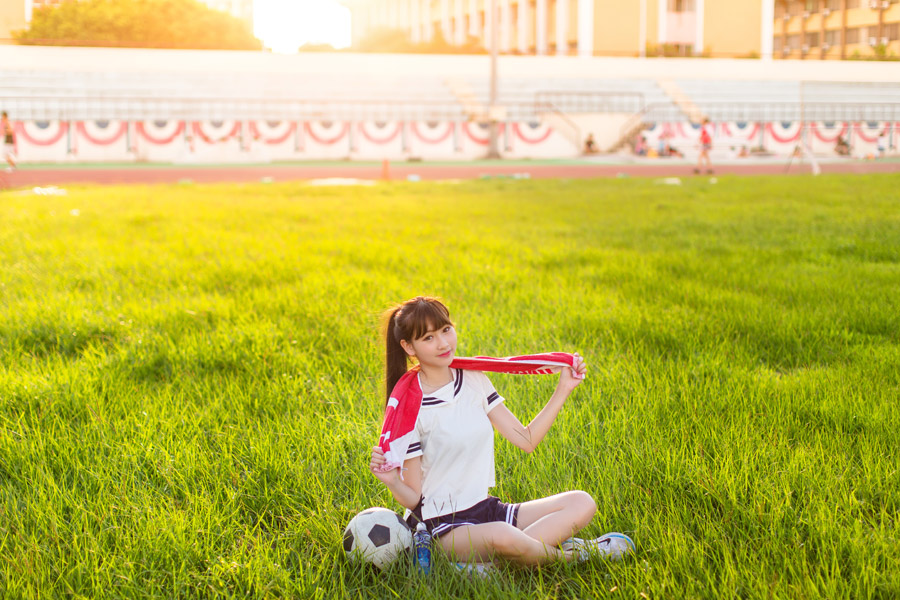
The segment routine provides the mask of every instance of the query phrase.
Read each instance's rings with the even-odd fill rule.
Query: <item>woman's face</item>
[[[457,344],[457,336],[455,328],[448,324],[435,329],[427,331],[419,338],[410,342],[403,340],[401,344],[409,355],[415,357],[420,364],[436,367],[449,366],[454,357]]]

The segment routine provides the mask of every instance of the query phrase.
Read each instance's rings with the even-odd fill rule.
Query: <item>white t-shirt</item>
[[[480,371],[452,369],[454,380],[438,390],[423,397],[414,434],[406,459],[422,455],[423,489],[422,519],[428,519],[466,509],[488,497],[488,491],[495,483],[494,444],[494,431],[487,414],[504,400],[497,392],[487,377]]]

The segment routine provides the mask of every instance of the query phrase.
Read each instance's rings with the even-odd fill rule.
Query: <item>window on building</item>
[[[777,53],[781,52],[783,47],[783,40],[782,36],[775,36],[773,40],[773,51]]]
[[[841,30],[830,30],[825,32],[825,43],[832,47],[839,46],[841,45]]]
[[[894,23],[890,24],[886,24],[884,27],[884,34],[890,41],[894,41],[900,39],[900,23]]]
[[[819,0],[806,0],[804,8],[805,12],[812,14],[819,12]]]
[[[859,8],[860,6],[860,0],[846,0],[846,8],[849,9]]]
[[[774,19],[782,19],[785,13],[784,5],[780,2],[776,2],[774,8]]]
[[[792,16],[798,16],[802,14],[804,7],[804,2],[800,1],[791,0],[788,5],[788,13]]]
[[[860,41],[860,28],[848,28],[846,31],[846,44],[858,44]]]
[[[677,13],[686,12],[695,12],[695,0],[668,0],[667,2],[668,12],[673,12]]]
[[[831,11],[836,11],[841,9],[841,0],[827,0],[826,7]]]
[[[805,39],[804,41],[805,45],[811,48],[819,46],[819,32],[807,32],[805,35]]]
[[[791,34],[787,36],[787,48],[792,50],[800,48],[800,34]]]

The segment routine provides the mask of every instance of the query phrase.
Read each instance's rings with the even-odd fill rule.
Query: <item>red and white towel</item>
[[[387,404],[379,445],[385,453],[386,462],[381,469],[382,473],[401,466],[406,455],[415,426],[422,400],[423,394],[417,376],[419,368],[414,367],[402,376],[393,389]],[[575,367],[583,361],[579,355],[557,352],[499,358],[487,357],[460,357],[453,360],[450,366],[459,369],[518,374],[545,374],[557,372],[566,367]]]

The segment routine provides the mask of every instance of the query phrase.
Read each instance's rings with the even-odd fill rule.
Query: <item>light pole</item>
[[[497,0],[490,0],[490,5],[491,26],[490,34],[491,38],[490,49],[490,93],[488,113],[489,127],[489,145],[487,155],[487,159],[500,159],[498,144],[497,103],[498,88],[497,75],[499,25],[498,21]]]

